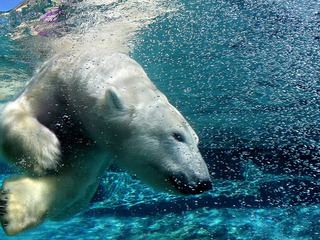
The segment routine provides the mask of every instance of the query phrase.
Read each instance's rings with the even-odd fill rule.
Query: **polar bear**
[[[55,55],[38,70],[25,89],[15,101],[5,104],[1,110],[0,128],[1,152],[8,163],[27,172],[24,174],[7,178],[2,185],[0,213],[2,227],[7,235],[14,235],[40,224],[47,218],[54,220],[62,220],[70,217],[84,209],[89,203],[97,188],[101,176],[113,161],[136,175],[154,188],[177,194],[198,194],[213,188],[207,167],[197,147],[198,141],[197,135],[177,109],[170,104],[164,94],[158,90],[138,63],[126,55],[92,47],[80,47]]]

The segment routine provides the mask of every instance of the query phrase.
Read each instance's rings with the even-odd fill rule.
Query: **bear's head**
[[[201,155],[198,149],[198,137],[186,120],[176,108],[172,106],[164,95],[150,82],[152,88],[141,88],[136,85],[135,88],[138,93],[133,98],[132,89],[117,89],[114,87],[109,87],[106,92],[105,98],[109,119],[108,127],[112,130],[114,145],[113,149],[116,156],[116,162],[153,187],[157,189],[185,195],[193,194],[198,194],[211,189],[212,187],[210,176],[206,164]],[[128,98],[129,91],[131,98]]]
[[[87,85],[80,89],[86,89],[86,99],[81,101],[86,103],[93,112],[78,115],[88,118],[82,121],[91,139],[95,139],[102,148],[107,148],[107,152],[112,154],[119,165],[128,170],[153,187],[175,193],[186,194],[197,194],[212,188],[210,176],[206,165],[198,149],[198,137],[186,120],[176,108],[171,105],[165,95],[156,88],[140,65],[125,54],[104,52],[106,54],[88,52],[86,56],[81,50],[82,56],[80,63],[79,71],[78,78]],[[79,96],[78,91],[73,96]],[[94,61],[90,60],[94,55]]]

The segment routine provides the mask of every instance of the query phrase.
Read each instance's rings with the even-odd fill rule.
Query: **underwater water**
[[[319,1],[279,0],[231,0],[158,2],[151,6],[145,1],[136,1],[136,6],[128,1],[97,1],[91,5],[85,5],[80,1],[39,1],[31,0],[28,7],[0,15],[0,104],[9,101],[21,90],[39,64],[67,39],[74,41],[87,41],[86,36],[90,36],[90,41],[107,42],[113,49],[126,51],[143,66],[149,76],[157,86],[184,115],[199,135],[201,151],[209,167],[213,182],[213,190],[195,197],[177,197],[153,191],[138,180],[114,166],[106,173],[93,200],[87,210],[67,221],[57,222],[47,221],[37,228],[14,237],[7,237],[1,232],[0,239],[260,239],[320,239],[320,68],[320,5]],[[132,19],[134,14],[136,18],[120,30],[114,33],[113,26],[122,26],[120,19]],[[3,164],[2,180],[13,171]],[[103,24],[102,31],[95,35],[95,28]],[[135,8],[139,9],[140,15],[136,15]]]

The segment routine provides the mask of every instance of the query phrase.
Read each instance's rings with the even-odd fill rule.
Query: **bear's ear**
[[[122,101],[119,97],[119,93],[117,91],[115,87],[111,86],[110,88],[109,86],[105,93],[105,99],[106,105],[108,109],[117,110],[122,110],[124,109],[124,105]]]

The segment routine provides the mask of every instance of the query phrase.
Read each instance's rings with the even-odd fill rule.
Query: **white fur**
[[[6,179],[2,187],[2,199],[8,198],[5,208],[5,213],[0,220],[7,235],[14,235],[39,224],[47,217],[53,220],[61,220],[72,216],[82,210],[90,201],[106,168],[114,161],[135,174],[155,188],[175,193],[179,193],[179,185],[196,189],[201,182],[209,182],[210,178],[207,168],[197,148],[198,137],[180,113],[169,103],[167,99],[152,83],[140,65],[126,55],[95,48],[79,47],[53,57],[41,67],[22,94],[13,102],[8,103],[2,108],[0,125],[2,153],[8,162],[31,173]],[[184,181],[173,184],[170,180],[173,176]],[[177,140],[177,135],[181,134],[184,141]]]

